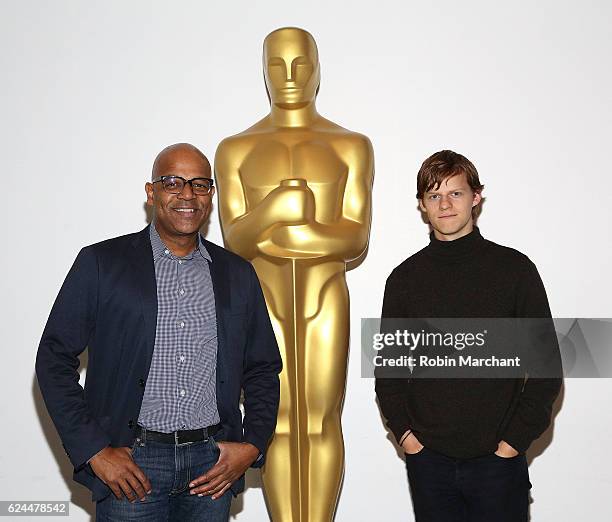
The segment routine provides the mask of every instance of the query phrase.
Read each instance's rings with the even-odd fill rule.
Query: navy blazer
[[[92,489],[94,501],[101,500],[111,491],[93,472],[87,461],[100,450],[109,445],[116,447],[132,445],[154,347],[157,317],[157,297],[155,272],[148,226],[140,232],[115,238],[82,248],[64,282],[52,309],[39,346],[36,361],[36,374],[45,403],[75,470],[74,479]],[[260,285],[252,265],[238,256],[208,241],[203,241],[212,259],[210,266],[215,298],[218,329],[218,346],[216,376],[216,393],[224,440],[249,442],[255,445],[263,456],[276,424],[279,396],[279,374],[282,365],[278,348]],[[84,389],[79,385],[78,356],[88,346],[88,364]],[[244,475],[231,487],[235,495],[244,489]],[[244,394],[244,421],[239,406],[242,390]],[[253,466],[260,467],[265,459],[260,458]]]

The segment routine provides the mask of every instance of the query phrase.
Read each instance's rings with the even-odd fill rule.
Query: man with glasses
[[[153,222],[142,231],[82,248],[56,299],[38,350],[36,370],[43,397],[75,470],[74,479],[92,489],[98,520],[228,520],[231,497],[244,490],[244,473],[249,466],[260,467],[277,419],[281,360],[261,289],[252,266],[241,258],[205,240],[198,232],[210,215],[214,190],[209,161],[196,147],[180,143],[163,149],[154,162],[152,180],[146,184],[147,205],[153,208]],[[88,346],[87,376],[84,389],[79,385],[78,356]],[[242,391],[244,395],[244,421],[238,406]]]

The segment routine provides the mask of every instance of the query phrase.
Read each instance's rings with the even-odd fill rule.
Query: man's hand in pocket
[[[402,448],[406,454],[415,454],[421,451],[424,447],[417,439],[413,432],[409,432],[411,433],[406,437],[402,443]]]
[[[151,493],[151,485],[149,480],[141,469],[135,464],[129,447],[107,447],[94,456],[89,462],[95,474],[107,485],[108,485],[118,500],[122,499],[124,494],[131,503],[137,499],[143,500],[146,494]]]
[[[506,442],[502,440],[498,444],[498,448],[495,452],[496,455],[503,458],[512,458],[518,455],[519,452]]]

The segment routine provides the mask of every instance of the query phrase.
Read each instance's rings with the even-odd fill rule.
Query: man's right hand
[[[402,443],[402,448],[406,454],[415,454],[421,451],[424,447],[418,440],[412,431],[404,440]]]
[[[135,463],[132,457],[130,448],[126,447],[121,447],[117,448],[107,447],[94,456],[89,462],[94,472],[105,484],[109,486],[116,498],[121,500],[124,494],[131,503],[137,499],[144,500],[146,494],[150,494],[152,490],[149,480],[143,472]]]

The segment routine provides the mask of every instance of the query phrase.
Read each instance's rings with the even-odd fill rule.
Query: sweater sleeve
[[[563,378],[542,378],[529,376],[525,382],[514,413],[502,434],[502,439],[520,452],[525,452],[533,441],[539,437],[548,427],[551,421],[552,406],[559,393]],[[527,266],[518,283],[516,302],[516,317],[522,318],[552,318],[549,305],[544,286],[535,266],[531,261],[527,260]],[[541,355],[547,358],[548,370],[548,375],[562,375],[561,360],[553,323],[551,319],[548,324],[549,330],[547,341],[546,354]]]
[[[411,427],[411,421],[406,409],[405,402],[405,395],[407,391],[408,378],[384,378],[376,377],[375,382],[375,389],[380,409],[383,415],[386,419],[386,425],[394,435],[398,444],[402,436]],[[381,332],[384,332],[386,324],[385,319],[401,317],[401,296],[393,286],[392,280],[393,274],[388,279],[385,288],[381,321]]]

